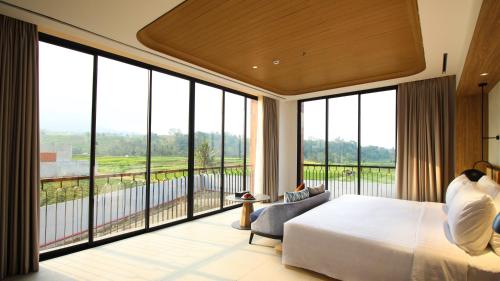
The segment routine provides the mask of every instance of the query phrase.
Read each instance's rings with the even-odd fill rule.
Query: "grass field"
[[[97,156],[96,158],[97,170],[98,174],[113,174],[120,173],[143,172],[146,170],[146,156]],[[151,171],[187,169],[188,164],[187,157],[163,156],[151,156]],[[243,159],[239,158],[230,158],[226,157],[224,160],[225,162],[225,166],[243,165]],[[73,160],[89,160],[89,155],[73,155]],[[213,167],[220,167],[220,158],[215,158]]]

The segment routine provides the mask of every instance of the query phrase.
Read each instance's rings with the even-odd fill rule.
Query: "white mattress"
[[[451,240],[447,224],[444,204],[434,203],[425,203],[383,198],[352,195],[346,195],[326,203],[285,223],[283,247],[283,263],[308,269],[342,280],[494,280],[500,280],[500,257],[490,251],[486,251],[483,255],[472,257],[456,246]]]

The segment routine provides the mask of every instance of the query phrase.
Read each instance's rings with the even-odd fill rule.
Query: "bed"
[[[439,203],[419,202],[355,195],[344,195],[307,212],[287,222],[284,227],[283,255],[282,260],[284,264],[312,270],[340,280],[458,280],[462,281],[483,280],[500,280],[500,257],[490,250],[472,257],[453,243],[448,229],[445,205]]]

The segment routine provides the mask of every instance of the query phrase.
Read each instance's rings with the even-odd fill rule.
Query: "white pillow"
[[[492,226],[493,219],[496,215],[496,209],[494,205],[493,200],[490,196],[474,188],[474,184],[468,184],[465,188],[461,188],[456,194],[451,203],[448,210],[448,223],[452,237],[457,245],[466,251],[472,254],[477,254],[482,252],[487,246],[491,239],[493,231]]]
[[[496,213],[500,213],[500,185],[494,181],[489,177],[485,175],[485,176],[481,177],[476,186],[478,189],[492,197],[496,207]],[[494,250],[496,254],[500,256],[500,234],[493,232],[490,241],[490,247]],[[491,225],[494,223],[492,221]]]
[[[499,184],[492,180],[489,176],[485,175],[479,179],[479,180],[476,185],[477,188],[481,191],[489,195],[493,198],[496,198],[497,195],[500,191],[500,184]],[[500,209],[500,205],[497,204],[496,205],[498,210],[499,207]],[[499,203],[500,204],[500,202],[495,202],[495,203]]]
[[[459,190],[467,185],[472,183],[466,176],[462,174],[454,179],[448,186],[447,190],[446,191],[445,202],[448,209],[451,203],[451,202],[456,195]]]

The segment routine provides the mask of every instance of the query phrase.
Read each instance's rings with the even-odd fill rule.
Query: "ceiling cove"
[[[335,1],[321,0],[232,0],[187,0],[144,27],[137,34],[138,40],[149,48],[242,81],[282,95],[295,95],[412,75],[422,71],[426,68],[417,3],[417,0],[375,0],[365,1],[339,0]]]

